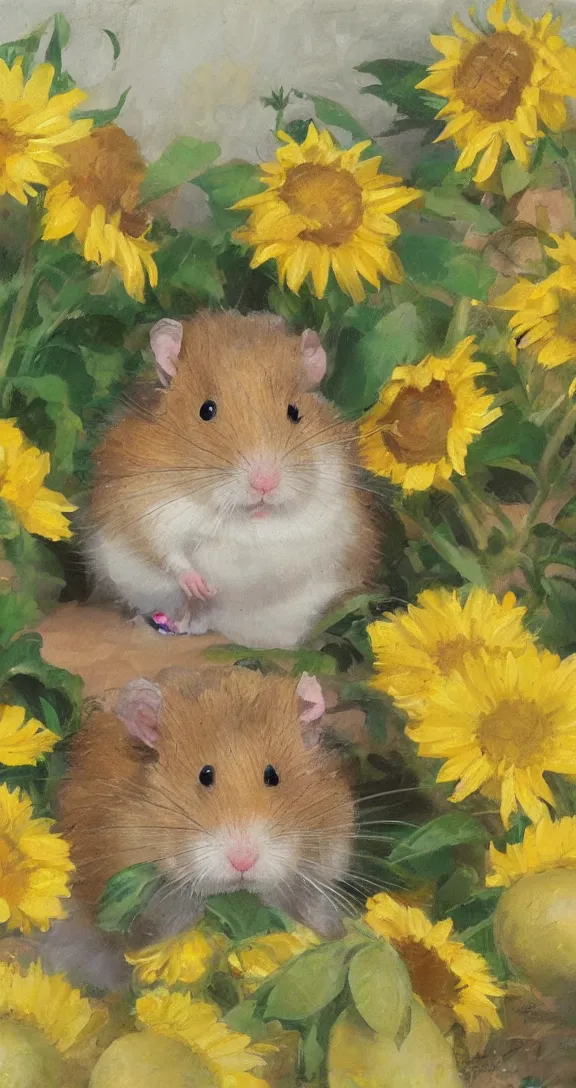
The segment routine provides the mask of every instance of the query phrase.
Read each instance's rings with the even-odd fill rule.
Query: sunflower
[[[568,233],[563,236],[551,235],[556,247],[545,247],[545,251],[560,267],[542,281],[534,283],[522,278],[507,292],[495,300],[496,308],[515,311],[509,322],[514,338],[522,349],[533,348],[539,364],[548,369],[570,362],[576,362],[576,239]]]
[[[538,128],[540,120],[552,131],[559,131],[567,120],[565,98],[576,95],[576,49],[569,47],[559,35],[560,21],[549,12],[540,19],[531,19],[522,12],[515,0],[510,0],[508,21],[503,17],[508,0],[495,0],[488,10],[487,17],[494,30],[488,34],[478,33],[468,28],[455,16],[452,22],[457,37],[431,35],[431,43],[446,58],[429,67],[430,74],[418,86],[448,100],[436,117],[451,118],[437,140],[453,139],[461,152],[456,165],[457,172],[470,167],[481,154],[474,180],[481,185],[492,176],[506,147],[525,168],[530,164],[529,145],[541,135]]]
[[[388,477],[406,492],[425,490],[449,478],[453,472],[464,475],[467,449],[473,439],[501,414],[500,408],[494,408],[492,398],[475,385],[475,377],[486,372],[484,365],[473,358],[474,338],[468,336],[446,357],[427,356],[417,365],[396,367],[381,393],[378,403],[366,414],[360,424],[360,453],[364,466],[375,475]]]
[[[485,879],[488,887],[509,887],[526,874],[538,873],[556,869],[567,869],[576,870],[576,817],[568,816],[554,822],[547,816],[543,816],[536,825],[527,827],[521,843],[507,845],[504,853],[499,851],[491,843],[489,852],[492,871]]]
[[[63,974],[49,975],[44,973],[39,961],[30,965],[26,970],[22,970],[18,964],[0,965],[0,1016],[8,1016],[38,1029],[46,1039],[62,1053],[69,1051],[73,1046],[100,1029],[106,1018],[104,1010],[90,1003],[78,990],[73,988]]]
[[[72,533],[64,512],[73,511],[77,508],[68,502],[63,494],[43,487],[43,482],[50,469],[50,458],[48,453],[43,453],[34,446],[30,446],[13,420],[0,420],[0,499],[6,503],[12,513],[28,532],[40,535],[52,540],[70,538]]]
[[[186,1043],[203,1060],[222,1088],[265,1088],[264,1081],[252,1075],[250,1071],[265,1064],[264,1060],[250,1048],[251,1037],[231,1030],[219,1017],[219,1010],[210,1003],[193,1000],[190,995],[159,988],[147,993],[136,1001],[136,1014],[140,1025],[156,1033]]]
[[[51,751],[60,738],[39,721],[32,718],[25,721],[26,716],[24,708],[18,706],[0,704],[0,763],[9,766],[33,765],[41,755]]]
[[[31,799],[19,790],[10,791],[5,784],[0,784],[0,922],[5,923],[10,931],[19,929],[28,936],[34,927],[46,932],[52,920],[67,917],[59,899],[69,896],[68,875],[74,867],[70,860],[68,844],[58,835],[50,832],[55,820],[33,818]]]
[[[371,686],[390,695],[401,708],[413,713],[421,709],[428,690],[433,683],[451,675],[453,671],[462,667],[465,654],[485,649],[493,655],[520,654],[531,644],[531,636],[522,624],[527,609],[517,606],[513,593],[507,593],[500,602],[496,596],[479,587],[473,587],[464,604],[460,603],[457,591],[443,588],[425,590],[417,598],[416,605],[409,605],[408,609],[385,614],[367,627],[375,662],[375,673]]]
[[[139,301],[143,302],[146,273],[152,287],[158,283],[157,269],[152,255],[158,247],[146,237],[150,223],[149,215],[138,206],[140,185],[147,167],[139,153],[136,142],[117,126],[112,124],[94,130],[89,136],[69,147],[65,153],[65,169],[55,177],[45,196],[46,215],[43,226],[43,240],[57,240],[73,233],[82,245],[85,259],[101,266],[110,262],[121,272],[126,292]]]
[[[201,929],[193,929],[182,934],[178,937],[159,942],[136,952],[126,954],[125,958],[129,964],[135,967],[138,979],[147,986],[160,980],[172,987],[175,983],[194,984],[204,977],[214,962],[215,956],[222,943],[215,934],[213,940],[208,940]]]
[[[450,800],[460,802],[478,789],[499,801],[502,820],[508,827],[511,814],[520,806],[534,823],[547,813],[544,801],[554,807],[554,798],[543,776],[543,771],[576,774],[576,655],[562,661],[557,656],[530,644],[520,656],[495,656],[481,649],[476,656],[467,655],[460,670],[430,689],[420,720],[406,732],[417,743],[420,756],[447,760],[437,776],[439,782],[458,781]]]
[[[229,954],[228,961],[232,974],[243,979],[245,992],[249,993],[257,989],[263,979],[275,971],[284,963],[308,949],[319,944],[319,938],[310,930],[303,926],[296,926],[293,931],[272,933],[251,939]]]
[[[390,941],[404,960],[410,976],[414,995],[443,1026],[449,1026],[457,1020],[468,1032],[473,1033],[484,1030],[487,1025],[498,1030],[502,1025],[492,998],[502,996],[503,992],[494,982],[484,959],[452,937],[453,921],[449,919],[433,924],[421,909],[403,906],[386,893],[380,893],[367,901],[364,919],[374,932]]]
[[[360,156],[371,144],[366,140],[347,150],[340,150],[327,130],[319,132],[311,122],[305,141],[299,144],[282,131],[278,135],[285,145],[276,151],[276,161],[263,164],[261,181],[267,186],[264,192],[245,198],[234,205],[234,209],[249,209],[251,214],[247,224],[234,233],[236,240],[256,248],[250,265],[254,268],[271,259],[276,259],[281,282],[297,293],[307,276],[311,275],[314,294],[319,298],[324,297],[331,267],[341,289],[358,302],[366,296],[360,276],[377,288],[382,276],[395,283],[402,281],[403,273],[398,258],[391,252],[388,242],[398,237],[401,231],[391,214],[420,197],[419,190],[402,186],[400,178],[379,174],[381,155],[360,161]]]
[[[38,64],[25,84],[22,68],[22,58],[17,58],[10,69],[4,60],[0,60],[0,195],[9,194],[22,204],[26,204],[29,196],[36,197],[35,185],[49,185],[49,179],[43,171],[43,167],[63,167],[65,161],[53,149],[85,137],[93,126],[90,119],[71,121],[70,112],[86,98],[86,94],[78,89],[49,97],[55,71],[51,64]]]

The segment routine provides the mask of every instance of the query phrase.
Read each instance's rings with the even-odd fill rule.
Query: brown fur
[[[353,799],[337,760],[319,747],[308,749],[303,745],[295,679],[260,675],[245,669],[215,669],[200,673],[168,668],[157,678],[165,697],[156,755],[128,738],[124,724],[111,713],[96,712],[87,718],[71,747],[69,772],[59,796],[59,829],[71,843],[71,856],[75,865],[74,894],[92,915],[107,879],[125,867],[140,862],[155,862],[169,875],[182,865],[182,853],[199,827],[209,832],[245,819],[260,817],[272,825],[272,833],[304,834],[302,852],[314,859],[326,838],[348,840],[353,825]],[[199,784],[198,773],[206,763],[215,766],[216,781],[209,790]],[[280,776],[280,786],[268,789],[263,783],[263,770],[271,762]]]
[[[355,427],[338,419],[335,409],[303,389],[303,371],[299,338],[282,330],[269,315],[255,314],[248,318],[232,311],[215,313],[202,312],[185,324],[178,371],[170,389],[161,394],[154,408],[133,411],[111,428],[96,452],[96,480],[91,502],[90,518],[94,527],[105,526],[108,533],[118,532],[146,559],[161,565],[160,557],[155,554],[145,528],[145,513],[153,500],[159,510],[177,496],[203,492],[252,450],[269,446],[303,472],[302,489],[315,452],[324,444],[337,445],[346,466],[348,507],[343,513],[343,533],[348,520],[361,528],[351,536],[346,563],[359,587],[373,570],[376,559],[376,532],[365,493],[356,486]],[[218,402],[218,416],[208,425],[199,418],[199,407],[208,398]],[[303,418],[296,428],[286,417],[286,408],[291,402],[298,406]]]

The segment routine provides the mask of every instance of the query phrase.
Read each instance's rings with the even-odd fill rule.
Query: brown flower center
[[[476,655],[485,645],[481,639],[459,636],[452,640],[440,643],[437,647],[435,653],[436,663],[441,673],[445,676],[461,666],[463,662],[464,655],[469,652]]]
[[[6,161],[9,157],[23,152],[27,145],[27,137],[16,134],[6,120],[0,118],[0,169],[4,167]]]
[[[410,465],[440,461],[446,453],[448,435],[453,419],[455,404],[451,390],[445,382],[434,380],[424,389],[406,388],[401,391],[382,421],[382,441],[398,461]]]
[[[136,237],[142,234],[148,222],[146,215],[135,210],[139,197],[139,188],[146,169],[145,163],[138,150],[136,142],[120,128],[113,124],[96,129],[84,139],[68,144],[58,152],[69,162],[69,169],[64,176],[71,182],[73,191],[90,210],[101,204],[105,208],[107,215],[122,214],[121,229],[126,233]]]
[[[290,169],[286,181],[278,193],[293,214],[316,220],[321,224],[318,229],[303,232],[300,236],[303,240],[328,245],[341,245],[348,242],[362,221],[362,192],[354,178],[348,171],[310,163],[305,163]]]
[[[550,733],[549,719],[533,701],[519,699],[503,699],[493,711],[483,716],[478,729],[478,742],[493,764],[497,765],[503,760],[520,768],[529,766],[539,754]]]
[[[22,859],[13,842],[4,836],[0,836],[0,897],[4,899],[12,906],[19,903],[24,896],[27,886],[26,873],[22,865]]]
[[[523,40],[509,32],[497,32],[483,39],[473,46],[456,71],[454,79],[454,87],[468,109],[475,109],[490,123],[512,119],[521,101],[523,90],[530,83],[534,62],[531,49]]]
[[[408,938],[403,940],[393,941],[394,946],[404,961],[408,970],[414,993],[419,996],[428,1009],[432,1012],[443,1009],[452,1009],[459,999],[456,977],[441,958],[436,950],[427,948],[420,942]]]
[[[558,313],[557,328],[558,334],[563,336],[574,342],[574,353],[576,357],[576,301],[573,296],[566,292],[560,292],[560,305]]]

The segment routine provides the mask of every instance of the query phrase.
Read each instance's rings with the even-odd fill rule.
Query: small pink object
[[[228,859],[233,867],[239,872],[243,873],[249,871],[254,865],[258,859],[258,854],[255,848],[238,846],[229,850],[228,855]]]
[[[152,622],[158,630],[163,633],[175,634],[179,634],[178,625],[163,613],[157,612],[152,615]]]
[[[265,471],[261,470],[253,473],[250,477],[250,485],[254,490],[259,492],[264,495],[273,491],[277,488],[280,482],[280,475],[279,471]]]

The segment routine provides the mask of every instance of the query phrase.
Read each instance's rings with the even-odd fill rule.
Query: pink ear
[[[325,375],[327,363],[326,353],[323,348],[318,335],[315,331],[308,329],[303,332],[301,339],[301,350],[303,363],[309,387],[313,388],[319,385]]]
[[[307,709],[301,711],[300,716],[302,727],[302,736],[305,747],[313,747],[319,742],[322,731],[320,725],[313,725],[319,722],[325,711],[325,700],[318,679],[303,672],[296,692],[303,703],[310,704]]]
[[[154,325],[150,332],[150,344],[155,357],[158,376],[164,386],[168,386],[171,380],[176,374],[178,358],[181,349],[183,332],[183,327],[180,322],[167,318],[161,320]]]
[[[143,678],[139,678],[126,685],[119,695],[114,711],[118,718],[123,721],[127,728],[129,735],[139,740],[151,748],[155,748],[157,742],[159,721],[162,702],[162,696],[160,688],[155,684]]]

